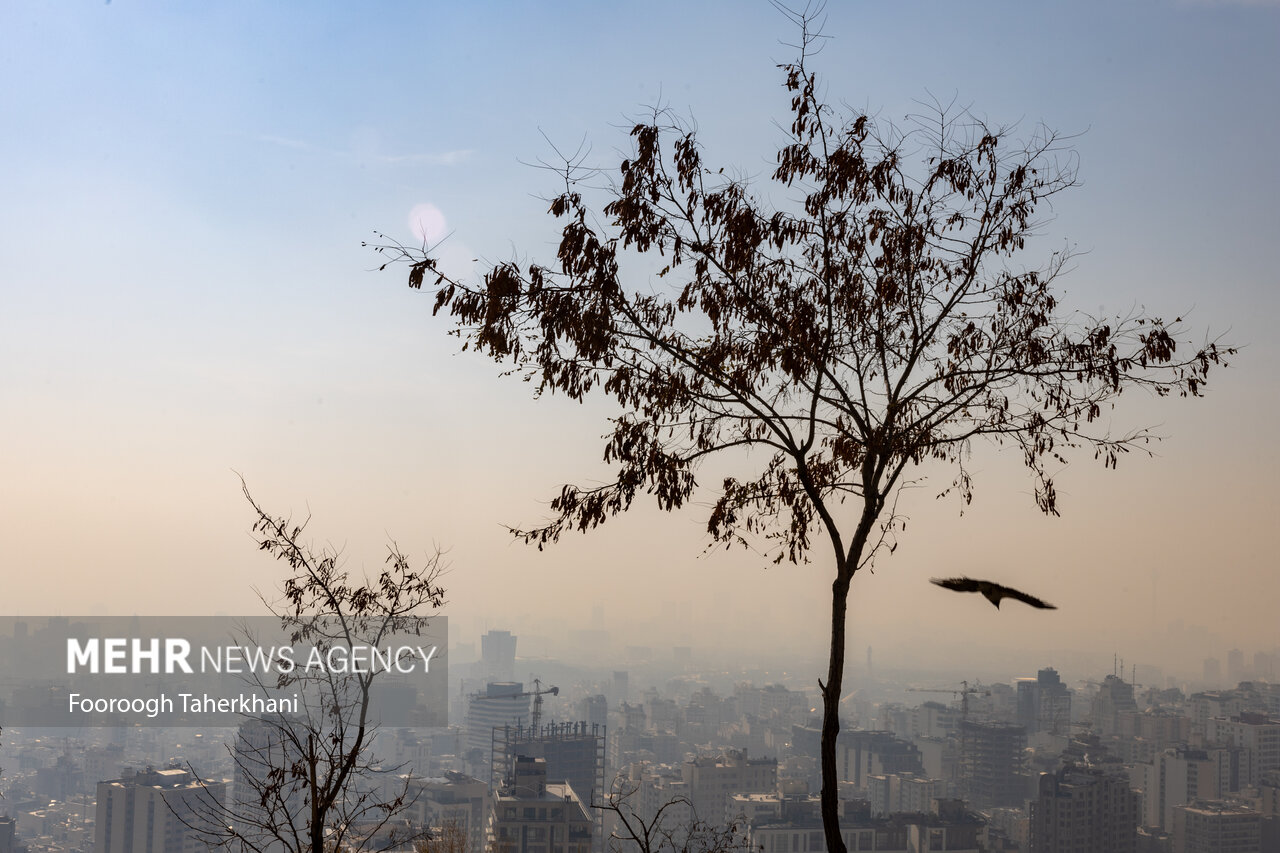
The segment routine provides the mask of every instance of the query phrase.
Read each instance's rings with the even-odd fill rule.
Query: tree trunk
[[[864,507],[847,554],[836,553],[836,578],[832,585],[832,612],[830,656],[826,683],[822,684],[823,716],[820,753],[821,757],[822,786],[820,802],[822,820],[828,853],[848,853],[840,829],[836,746],[840,728],[839,707],[843,684],[846,640],[847,600],[852,579],[861,562],[868,538],[878,516],[881,504],[878,491],[864,487]],[[864,482],[871,482],[870,472],[864,468]]]
[[[852,576],[841,564],[832,587],[832,617],[830,654],[827,681],[822,685],[823,717],[821,737],[821,813],[828,853],[847,853],[840,830],[836,748],[839,731],[839,705],[842,687],[845,652],[845,630],[848,592]]]

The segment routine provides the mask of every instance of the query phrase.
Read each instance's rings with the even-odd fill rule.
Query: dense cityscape
[[[1063,674],[1051,666],[1006,680],[911,683],[875,670],[870,651],[843,705],[838,754],[842,834],[853,851],[1107,851],[1247,853],[1280,850],[1280,661],[1274,651],[1230,650],[1225,659],[1206,658],[1200,678],[1183,683],[1150,665],[1116,663],[1112,672]],[[702,671],[691,648],[629,648],[627,668],[603,670],[565,660],[521,657],[517,635],[494,629],[450,649],[450,725],[381,728],[371,749],[384,786],[407,786],[410,805],[379,832],[428,830],[418,848],[463,853],[583,853],[638,850],[634,827],[641,824],[680,846],[768,853],[819,853],[825,849],[817,806],[819,725],[814,688],[795,674],[760,671]],[[7,728],[0,757],[4,772],[0,853],[116,853],[120,851],[205,849],[189,827],[208,797],[253,810],[252,755],[272,734],[260,717],[234,727]]]

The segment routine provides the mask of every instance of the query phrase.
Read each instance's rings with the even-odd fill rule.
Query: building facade
[[[728,814],[729,797],[733,794],[768,793],[775,791],[777,786],[777,759],[749,759],[746,751],[730,750],[720,757],[703,756],[683,764],[683,779],[687,786],[688,795],[696,818],[713,826],[723,825],[734,817]]]
[[[1261,817],[1259,813],[1245,807],[1218,802],[1199,801],[1174,808],[1173,833],[1174,853],[1260,853]]]
[[[1020,806],[1026,798],[1028,779],[1026,772],[1026,733],[1024,727],[995,723],[983,723],[967,720],[960,723],[960,785],[961,797],[974,808],[982,809],[1000,807]]]
[[[517,755],[512,772],[494,799],[491,846],[493,853],[591,853],[592,839],[592,824],[584,803],[568,784],[548,783],[545,759]]]
[[[490,814],[490,789],[486,782],[455,771],[446,771],[442,776],[410,779],[408,794],[414,803],[411,812],[413,822],[418,826],[428,828],[445,836],[454,833],[459,840],[464,840],[465,849],[450,853],[485,853],[487,826]]]
[[[1109,769],[1067,766],[1055,773],[1040,775],[1038,797],[1030,802],[1030,850],[1034,853],[1136,853],[1139,816],[1139,795],[1131,789],[1128,777],[1121,772]]]
[[[208,824],[213,830],[225,796],[225,782],[202,782],[185,769],[171,768],[163,770],[148,769],[133,775],[98,783],[94,847],[95,853],[194,853],[208,849],[194,827]]]

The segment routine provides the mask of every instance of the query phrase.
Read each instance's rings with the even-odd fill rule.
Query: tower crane
[[[959,728],[959,753],[961,768],[961,780],[965,778],[965,773],[970,772],[963,769],[971,760],[967,729],[968,699],[970,695],[990,696],[991,692],[977,684],[973,687],[969,687],[969,681],[961,681],[962,689],[946,688],[907,688],[912,692],[948,693],[960,696],[961,706],[962,722]]]
[[[535,678],[533,682],[533,690],[513,694],[513,698],[526,698],[530,696],[534,696],[534,706],[531,716],[531,730],[536,736],[542,715],[543,694],[558,695],[559,691],[558,686],[552,686],[543,690],[540,679]]]
[[[946,688],[908,688],[909,692],[949,693],[955,696],[960,696],[962,716],[962,720],[967,720],[968,708],[968,696],[973,695],[990,696],[991,692],[979,684],[971,688],[968,681],[961,681],[962,689]]]

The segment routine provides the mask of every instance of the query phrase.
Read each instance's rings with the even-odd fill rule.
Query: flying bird
[[[1009,598],[1039,609],[1057,609],[1056,606],[1016,589],[989,581],[973,579],[967,577],[930,579],[932,583],[953,591],[961,592],[980,593],[998,609],[1003,598]]]

